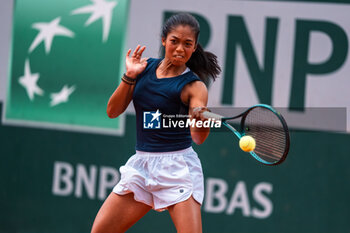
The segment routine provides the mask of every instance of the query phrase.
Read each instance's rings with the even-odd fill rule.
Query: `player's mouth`
[[[177,58],[181,58],[180,59],[185,57],[181,55],[176,55],[173,57]]]

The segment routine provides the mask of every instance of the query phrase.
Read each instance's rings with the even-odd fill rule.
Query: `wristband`
[[[123,82],[124,81],[126,84],[131,85],[135,85],[136,83],[136,79],[131,78],[129,77],[124,73],[123,77],[121,78]]]
[[[126,73],[123,74],[123,79],[124,77],[127,81],[132,82],[136,82],[136,78],[132,78],[126,75]]]
[[[130,85],[135,85],[135,82],[130,82],[123,78],[121,80],[127,84]]]

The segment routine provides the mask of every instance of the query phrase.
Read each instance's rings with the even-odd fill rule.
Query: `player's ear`
[[[162,45],[165,47],[166,38],[164,37],[162,37]]]

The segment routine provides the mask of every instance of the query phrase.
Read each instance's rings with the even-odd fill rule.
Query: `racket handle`
[[[206,111],[205,110],[202,114],[205,118],[210,119],[208,118],[212,118],[216,120],[220,120],[224,117],[222,116],[221,115]]]

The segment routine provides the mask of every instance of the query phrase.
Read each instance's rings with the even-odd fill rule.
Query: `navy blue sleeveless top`
[[[181,92],[184,86],[191,82],[201,80],[191,71],[187,72],[181,75],[175,77],[158,79],[156,76],[156,70],[162,59],[149,58],[146,69],[137,77],[137,80],[133,94],[133,102],[136,113],[136,123],[137,135],[136,150],[151,152],[163,152],[180,150],[190,147],[192,143],[192,139],[190,133],[190,129],[185,127],[168,128],[162,127],[163,116],[167,116],[179,114],[184,115],[188,115],[188,106],[184,105],[181,100]],[[159,118],[155,115],[151,115],[158,112],[162,114]],[[157,118],[152,121],[153,116]]]

